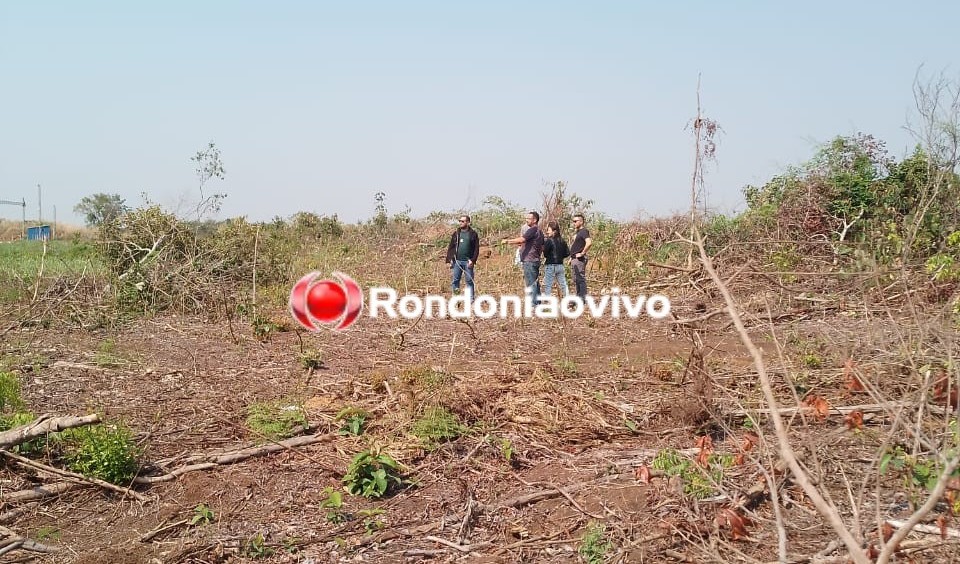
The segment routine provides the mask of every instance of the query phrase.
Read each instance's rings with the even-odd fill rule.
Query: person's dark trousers
[[[540,261],[522,261],[523,270],[523,274],[525,289],[530,287],[530,294],[534,304],[536,304],[540,293],[539,279],[540,269]]]
[[[586,258],[571,258],[571,266],[576,294],[583,300],[585,300],[587,295],[587,284],[585,271],[587,260]]]
[[[474,272],[474,268],[468,265],[468,261],[463,261],[455,260],[452,267],[452,290],[454,294],[459,290],[461,282],[461,277],[465,272],[466,286],[469,292],[469,299],[471,303],[475,295]]]

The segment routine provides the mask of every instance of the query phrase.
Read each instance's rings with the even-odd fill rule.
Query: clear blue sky
[[[227,177],[207,187],[228,194],[220,216],[266,220],[304,210],[337,215],[349,222],[372,216],[375,192],[384,191],[391,214],[409,204],[414,215],[478,205],[490,194],[527,206],[537,205],[544,182],[564,178],[572,191],[596,201],[596,208],[619,218],[683,210],[688,201],[693,148],[687,125],[695,114],[698,73],[704,112],[723,127],[715,164],[708,169],[709,204],[726,212],[743,207],[740,191],[810,157],[816,145],[838,134],[873,133],[899,158],[915,143],[903,128],[913,108],[912,82],[921,63],[929,75],[944,70],[959,80],[957,31],[960,2],[624,2],[423,2],[399,2],[13,2],[0,2],[0,199],[27,199],[28,216],[36,216],[37,184],[42,184],[44,216],[80,223],[72,209],[82,196],[97,192],[118,193],[137,206],[142,192],[170,209],[199,196],[191,156],[212,140],[221,149]],[[19,208],[0,205],[0,217],[20,218]]]

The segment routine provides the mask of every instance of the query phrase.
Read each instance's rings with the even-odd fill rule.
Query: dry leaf
[[[865,389],[857,374],[853,370],[856,365],[852,358],[848,358],[844,365],[843,376],[845,389],[850,392],[855,392],[864,391]]]
[[[885,521],[882,527],[882,537],[884,542],[888,542],[894,533],[894,529],[890,523]]]
[[[744,441],[741,447],[743,452],[748,452],[752,450],[755,445],[759,443],[759,438],[756,434],[748,432],[744,436]]]
[[[709,435],[705,435],[698,438],[695,445],[700,450],[696,459],[697,463],[704,467],[708,465],[710,456],[713,452],[713,443],[711,438]]]
[[[829,404],[826,399],[816,395],[812,395],[803,400],[802,404],[812,409],[815,418],[821,421],[825,420],[829,412]]]
[[[722,527],[725,526],[730,527],[732,539],[736,540],[749,537],[745,527],[752,525],[752,522],[744,516],[738,513],[735,509],[726,508],[719,511],[717,517],[717,524]]]
[[[649,466],[645,465],[641,465],[635,468],[635,478],[644,484],[649,484],[651,477],[650,470]]]
[[[934,401],[940,404],[945,404],[949,402],[949,406],[957,409],[960,396],[957,385],[953,384],[946,372],[941,371],[938,375],[938,378],[934,386]]]
[[[857,410],[851,412],[845,416],[843,420],[849,429],[861,429],[863,426],[863,415],[862,411]]]
[[[939,527],[940,531],[941,539],[946,541],[947,537],[947,526],[948,522],[945,515],[941,514],[937,519],[937,523]]]
[[[734,465],[738,466],[743,465],[744,461],[744,453],[740,453],[735,456],[734,461]]]

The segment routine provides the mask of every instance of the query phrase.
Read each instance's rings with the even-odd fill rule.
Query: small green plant
[[[575,361],[566,357],[562,357],[554,360],[554,367],[563,374],[567,376],[572,376],[577,374],[578,368]]]
[[[9,411],[15,411],[23,408],[24,404],[21,395],[20,382],[15,374],[7,372],[0,372],[0,414]]]
[[[304,411],[300,406],[287,404],[283,402],[260,402],[251,405],[248,409],[247,426],[255,433],[269,440],[278,440],[292,436],[307,426],[307,421]]]
[[[901,446],[897,446],[887,450],[881,458],[879,466],[879,473],[885,474],[892,469],[902,474],[903,483],[913,503],[918,503],[926,492],[931,491],[936,485],[943,470],[942,464],[936,458],[913,456],[907,453]],[[950,448],[943,453],[944,459],[952,458],[956,452],[956,448]],[[960,469],[951,476],[955,478],[960,476]],[[951,421],[951,427],[955,427],[956,420]],[[954,442],[957,438],[955,433]]]
[[[823,357],[818,354],[814,353],[806,353],[801,357],[801,361],[804,367],[811,369],[819,369],[823,367],[824,363]]]
[[[512,443],[509,439],[503,438],[505,439],[500,439],[500,451],[502,456],[508,463],[512,463],[513,451],[513,447]]]
[[[349,516],[342,511],[343,501],[341,492],[329,486],[323,489],[325,496],[319,507],[329,510],[326,515],[326,519],[333,524],[339,524],[349,520]]]
[[[315,370],[321,368],[324,364],[321,351],[318,349],[305,349],[299,356],[299,362],[304,369],[311,370]]]
[[[363,523],[366,534],[372,534],[382,529],[386,524],[377,516],[384,514],[385,510],[378,508],[366,509],[358,511],[358,515],[364,518]]]
[[[369,414],[365,411],[358,408],[348,407],[340,411],[335,418],[335,420],[342,420],[343,424],[337,432],[341,435],[347,435],[360,436],[364,431],[364,427]]]
[[[86,476],[100,479],[118,485],[128,485],[139,470],[137,460],[140,453],[133,440],[131,431],[122,425],[107,426],[101,424],[66,430],[62,438],[67,446],[67,464],[70,469]]]
[[[425,444],[428,448],[432,448],[443,442],[455,439],[467,433],[468,428],[462,424],[456,416],[441,406],[434,406],[426,409],[422,417],[415,421],[411,429],[411,433]]]
[[[707,460],[707,468],[702,467],[693,461],[682,456],[676,450],[668,448],[660,451],[651,463],[651,467],[662,471],[668,476],[679,476],[683,485],[684,493],[698,499],[702,499],[715,494],[716,488],[722,479],[725,469],[734,465],[735,457],[727,455],[710,454]]]
[[[360,453],[355,456],[342,480],[348,493],[368,498],[379,498],[385,496],[392,482],[398,486],[402,483],[399,464],[387,454],[368,450]]]
[[[194,509],[193,515],[188,524],[192,526],[199,525],[205,525],[213,523],[215,520],[215,513],[206,504],[200,503]]]
[[[115,368],[123,366],[130,362],[117,354],[116,344],[114,340],[108,338],[101,342],[94,357],[94,364],[104,368]]]
[[[605,525],[594,521],[587,526],[587,530],[582,539],[578,552],[588,564],[602,564],[608,552],[614,548],[613,542],[605,538]]]
[[[261,342],[268,342],[271,338],[273,334],[277,332],[280,328],[276,323],[271,320],[256,313],[254,313],[251,320],[251,327],[255,338]]]
[[[451,379],[450,375],[442,371],[426,366],[411,366],[402,370],[399,376],[401,382],[412,387],[429,393],[438,391],[444,387]]]
[[[51,526],[46,526],[38,528],[36,535],[37,539],[41,541],[48,540],[58,541],[61,537],[61,531],[57,527]]]
[[[266,558],[272,556],[275,551],[270,547],[266,545],[266,540],[263,534],[259,532],[258,533],[244,542],[243,551],[245,556],[255,559]]]

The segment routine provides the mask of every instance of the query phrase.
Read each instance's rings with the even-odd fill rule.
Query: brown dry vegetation
[[[142,450],[140,478],[163,474],[203,457],[265,442],[246,422],[249,405],[272,401],[303,406],[315,444],[287,448],[231,464],[186,473],[171,481],[131,485],[144,501],[88,484],[36,502],[3,501],[4,527],[60,550],[53,554],[27,553],[41,562],[297,562],[359,559],[363,561],[579,561],[584,546],[612,561],[775,561],[779,523],[786,535],[788,555],[795,560],[825,551],[836,536],[782,467],[750,356],[732,331],[715,286],[699,267],[691,271],[641,266],[636,252],[630,265],[623,256],[597,261],[590,275],[595,292],[617,283],[623,292],[670,295],[677,320],[425,320],[416,323],[364,318],[347,332],[298,333],[283,306],[282,288],[262,288],[257,315],[151,313],[121,323],[64,315],[97,296],[97,280],[71,288],[54,279],[36,301],[7,304],[2,344],[5,368],[20,377],[23,399],[34,414],[100,414],[103,421],[127,425]],[[918,275],[878,287],[878,272],[844,273],[830,263],[828,249],[789,273],[769,268],[763,247],[739,244],[715,253],[715,266],[733,290],[750,332],[762,349],[781,406],[798,408],[788,414],[788,434],[804,465],[846,518],[857,523],[864,545],[875,544],[882,523],[904,518],[922,493],[901,471],[878,472],[884,451],[895,444],[920,458],[941,443],[952,413],[937,390],[937,375],[951,369],[956,341],[947,309],[953,291]],[[351,254],[333,259],[365,286],[388,283],[406,291],[441,291],[448,284],[440,249],[406,226],[385,237],[376,248],[364,248],[347,233]],[[341,509],[323,507],[356,453],[380,448],[402,464],[405,483],[379,501],[344,494]],[[498,294],[518,291],[521,278],[508,249],[499,249],[477,269],[482,291]],[[412,434],[416,420],[437,405],[457,416],[463,435],[428,445]],[[8,459],[2,471],[2,496],[63,480]],[[902,543],[915,562],[956,559],[956,540],[919,534]],[[663,220],[621,228],[620,238],[643,238],[657,249],[668,243]],[[369,413],[363,435],[338,435],[338,413],[349,406]],[[655,462],[669,447],[695,470],[671,477]],[[300,360],[303,351],[320,351],[322,367],[307,369]],[[201,503],[215,514],[211,522],[189,523]],[[949,506],[941,504],[926,520],[954,520]],[[696,473],[698,461],[727,467],[715,473]],[[862,423],[850,424],[850,406],[862,406]]]

